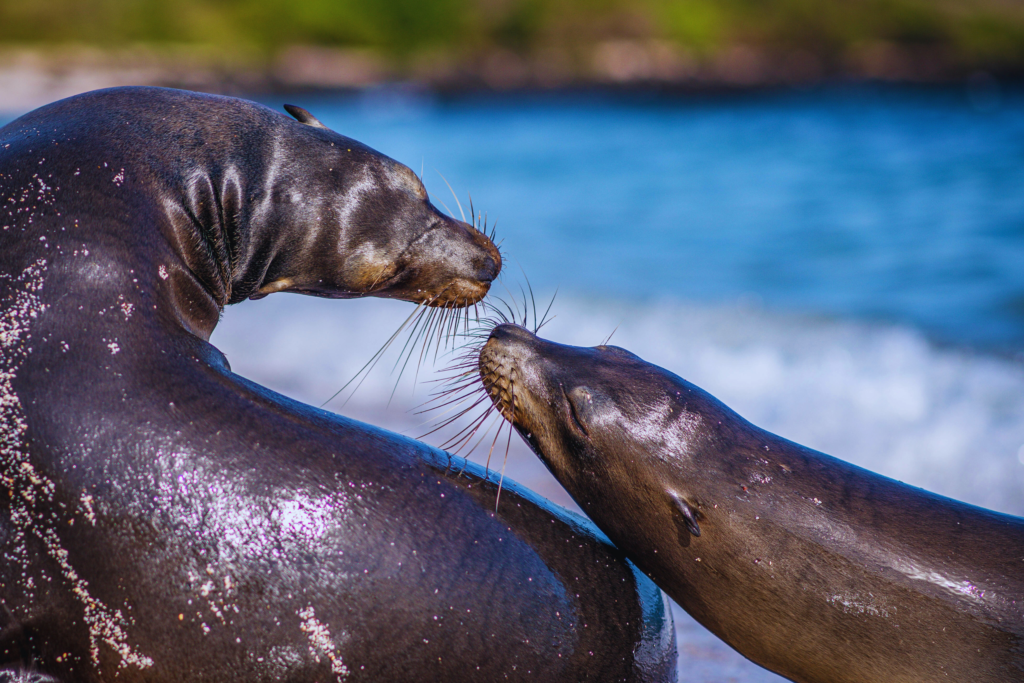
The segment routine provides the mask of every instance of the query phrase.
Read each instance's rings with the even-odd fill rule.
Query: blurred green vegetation
[[[609,39],[661,39],[675,44],[696,56],[711,55],[738,44],[767,49],[805,50],[824,60],[838,60],[859,46],[882,42],[904,46],[936,48],[960,64],[1024,66],[1024,2],[1015,0],[0,0],[0,44],[36,45],[83,44],[109,48],[140,44],[196,45],[270,56],[289,44],[370,48],[398,61],[425,51],[440,51],[462,59],[495,47],[526,53],[554,45],[571,50]]]

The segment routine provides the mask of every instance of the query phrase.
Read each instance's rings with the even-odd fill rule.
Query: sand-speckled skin
[[[702,624],[754,662],[801,683],[1004,683],[1024,680],[1024,520],[961,503],[881,476],[781,438],[750,424],[710,395],[669,372],[616,347],[579,348],[548,342],[519,327],[496,327],[480,355],[480,368],[495,400],[507,415],[514,394],[514,425],[592,520],[649,576]]]
[[[468,225],[440,216],[409,169],[345,137],[241,100],[150,87],[93,92],[43,107],[0,130],[0,679],[29,670],[59,681],[653,681],[674,679],[675,645],[663,595],[594,529],[506,482],[498,514],[493,511],[496,485],[475,468],[424,444],[289,400],[232,373],[223,355],[207,342],[224,305],[282,289],[342,298],[369,294],[461,306],[483,296],[501,264],[493,244]]]

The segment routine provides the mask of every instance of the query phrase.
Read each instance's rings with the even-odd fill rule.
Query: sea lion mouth
[[[410,293],[411,285],[407,284],[391,289],[395,286],[386,282],[367,295],[373,296],[399,299],[431,307],[444,308],[465,308],[481,302],[490,290],[490,281],[476,281],[457,278],[441,286],[432,288],[418,288]],[[399,273],[392,279],[392,283],[401,281],[403,274]]]
[[[490,237],[474,226],[460,221],[437,224],[411,241],[393,263],[398,264],[386,279],[382,277],[372,285],[366,295],[399,299],[432,307],[449,308],[464,308],[478,303],[484,299],[501,270],[503,263],[501,253]]]
[[[278,279],[264,285],[248,297],[253,300],[261,299],[273,293],[282,292],[296,293],[326,298],[354,298],[369,297],[392,298],[432,307],[457,309],[469,307],[482,301],[488,293],[497,273],[486,272],[480,280],[457,276],[433,285],[420,282],[420,277],[406,269],[398,268],[385,278],[378,278],[366,291],[346,291],[320,285],[301,283],[290,277]],[[500,270],[500,255],[497,264],[494,271]]]
[[[486,343],[481,351],[479,359],[479,372],[484,389],[501,416],[509,422],[515,424],[516,407],[521,406],[522,398],[517,398],[515,392],[515,382],[517,371],[512,361],[501,347],[501,342],[492,336]]]
[[[558,382],[557,390],[552,384],[546,392],[544,398],[539,397],[528,387],[528,379],[521,368],[522,355],[536,353],[533,343],[539,340],[537,336],[517,325],[500,325],[494,329],[479,354],[479,373],[486,393],[502,417],[518,428],[529,429],[527,422],[535,426],[550,419],[566,424],[580,439],[590,442],[591,432],[562,382]]]

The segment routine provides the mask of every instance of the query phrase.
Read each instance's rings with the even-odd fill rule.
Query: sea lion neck
[[[255,120],[250,128],[238,126],[234,130],[198,131],[182,154],[192,162],[177,179],[179,201],[167,206],[168,226],[173,241],[183,260],[220,308],[247,299],[260,288],[271,265],[289,251],[287,247],[306,243],[310,226],[317,223],[318,195],[303,180],[297,159],[305,155],[295,149],[295,135],[291,130],[291,146],[278,143],[275,133],[281,126],[298,126],[282,116],[252,105]],[[206,137],[234,139],[226,154],[223,148],[211,154]]]
[[[177,201],[166,204],[168,236],[186,264],[219,308],[289,288],[291,284],[323,281],[341,272],[346,260],[345,240],[350,228],[344,212],[345,197],[354,194],[376,166],[395,163],[354,140],[318,126],[305,125],[257,104],[244,103],[246,118],[232,118],[230,125],[217,123],[194,126],[178,139],[178,175],[170,179]],[[347,294],[344,282],[332,282],[343,299]]]

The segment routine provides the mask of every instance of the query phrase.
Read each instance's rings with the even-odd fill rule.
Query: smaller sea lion
[[[654,581],[700,622],[749,659],[795,681],[806,683],[884,683],[934,681],[1008,682],[1024,680],[1024,520],[966,504],[897,482],[786,440],[750,424],[712,396],[675,375],[615,346],[573,347],[546,341],[515,325],[496,326],[479,355],[482,380],[492,400],[592,520]]]

